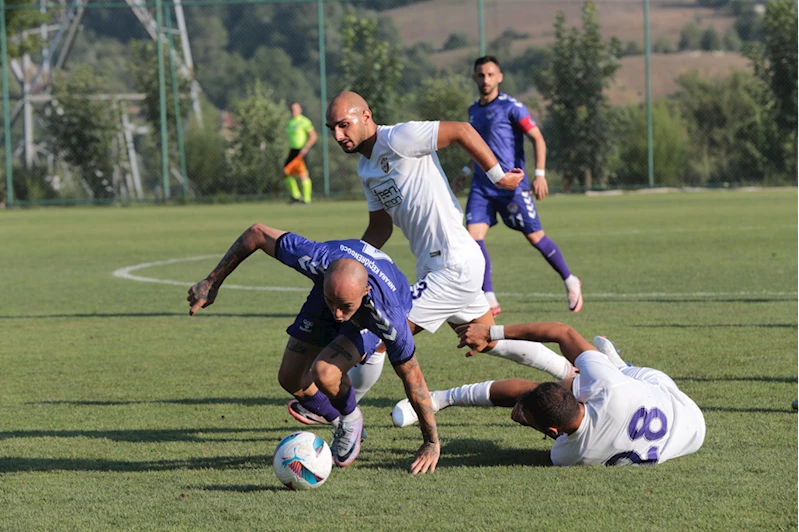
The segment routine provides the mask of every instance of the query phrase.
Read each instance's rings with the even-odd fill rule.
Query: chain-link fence
[[[323,115],[328,99],[342,89],[360,91],[371,104],[378,124],[418,119],[464,120],[478,93],[471,78],[475,58],[487,54],[497,56],[505,76],[500,89],[527,105],[547,141],[547,176],[551,188],[571,190],[614,187],[763,185],[796,184],[796,4],[792,1],[700,0],[695,5],[664,0],[566,1],[544,0],[254,0],[240,3],[218,0],[153,1],[19,0],[12,4],[0,2],[3,76],[3,176],[0,187],[6,205],[263,197],[289,197],[283,169],[290,149],[287,132],[291,102],[299,102],[319,137],[305,158],[315,196],[360,194],[353,156],[344,154],[327,134]],[[439,153],[451,178],[469,160],[456,147]],[[528,170],[532,168],[535,150],[527,143]]]

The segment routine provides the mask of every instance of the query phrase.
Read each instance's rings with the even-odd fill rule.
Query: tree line
[[[322,135],[315,6],[270,4],[187,8],[193,51],[203,95],[204,126],[192,120],[185,131],[186,160],[192,195],[207,196],[267,195],[280,191],[282,161],[287,151],[285,135],[289,100],[300,100]],[[693,73],[679,77],[677,94],[656,103],[653,109],[655,184],[672,186],[722,183],[773,184],[796,183],[797,5],[790,0],[769,1],[758,22],[762,38],[743,47],[753,72],[735,72],[726,78],[704,79]],[[586,1],[579,27],[567,27],[562,13],[554,20],[555,40],[548,49],[533,49],[509,58],[510,41],[522,37],[507,32],[489,44],[487,52],[499,54],[507,78],[501,89],[511,94],[534,87],[542,98],[529,102],[548,142],[550,173],[566,188],[642,185],[646,182],[646,116],[642,106],[610,107],[605,92],[616,73],[623,50],[618,39],[603,39],[594,2]],[[158,176],[160,119],[155,47],[120,17],[104,26],[102,9],[87,22],[87,39],[76,44],[77,57],[86,58],[93,44],[95,61],[77,60],[53,85],[53,101],[40,111],[53,151],[75,168],[95,198],[115,195],[109,176],[124,153],[117,134],[118,110],[85,98],[93,91],[133,90],[146,94],[140,114],[153,133],[136,141],[147,175]],[[326,4],[328,91],[351,89],[361,92],[372,104],[377,122],[423,119],[463,120],[476,94],[470,79],[471,59],[447,71],[430,64],[428,45],[403,46],[391,21],[374,13],[356,12],[343,4]],[[348,193],[360,190],[351,160],[337,149],[330,149],[330,190]],[[33,199],[78,194],[41,185],[41,168],[31,172],[20,172],[18,199]],[[166,92],[171,156],[177,166],[175,104],[170,77]],[[446,171],[453,175],[466,162],[456,149],[439,153]],[[188,117],[188,81],[181,77],[178,81],[180,119]],[[311,167],[318,172],[322,160],[316,148]],[[123,25],[127,34],[113,36],[114,25]],[[224,109],[228,128],[220,128]]]

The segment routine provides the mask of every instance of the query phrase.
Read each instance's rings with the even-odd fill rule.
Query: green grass
[[[359,459],[314,492],[288,492],[271,471],[271,454],[280,438],[299,427],[285,412],[286,395],[275,382],[287,326],[305,298],[302,292],[223,290],[215,305],[190,320],[182,286],[133,282],[111,276],[114,270],[136,264],[211,254],[216,258],[139,269],[136,275],[189,283],[201,279],[247,225],[257,221],[320,239],[360,237],[367,220],[365,202],[317,203],[305,209],[272,203],[209,206],[37,209],[0,212],[0,261],[4,278],[0,327],[0,530],[407,530],[750,530],[797,529],[797,417],[790,404],[797,396],[797,192],[791,189],[754,192],[549,198],[538,206],[546,229],[583,282],[586,304],[580,315],[568,315],[562,282],[518,233],[497,227],[487,236],[505,323],[539,320],[566,321],[587,337],[608,334],[631,362],[666,370],[706,413],[707,439],[698,453],[651,468],[548,467],[549,441],[509,420],[508,410],[451,408],[438,415],[443,454],[436,474],[417,478],[405,473],[420,440],[418,428],[392,429],[388,412],[404,392],[390,368],[362,403],[369,434]],[[545,374],[489,357],[463,358],[450,331],[418,335],[418,355],[431,388],[511,376],[545,379]],[[239,285],[308,287],[307,280],[265,256],[255,256],[228,280]],[[399,230],[384,248],[412,279],[415,263]]]

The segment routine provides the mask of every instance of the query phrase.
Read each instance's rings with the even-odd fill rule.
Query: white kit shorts
[[[409,321],[426,330],[433,333],[445,322],[456,324],[468,323],[486,314],[489,310],[489,304],[482,289],[485,266],[485,260],[478,246],[473,246],[477,252],[463,256],[460,263],[442,268],[428,273],[411,287],[413,301],[413,305],[408,317]]]

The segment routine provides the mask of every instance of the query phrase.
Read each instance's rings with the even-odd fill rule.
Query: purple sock
[[[549,263],[561,276],[564,280],[569,277],[571,273],[557,245],[545,235],[535,246]]]
[[[336,408],[332,406],[330,399],[325,394],[318,390],[313,396],[298,398],[299,403],[308,410],[323,417],[328,421],[332,421],[339,417],[339,413]]]
[[[483,283],[482,288],[484,292],[493,292],[492,269],[491,260],[486,247],[484,240],[476,240],[477,243],[481,249],[485,259],[485,264],[484,279]]]
[[[343,416],[351,413],[357,408],[356,395],[354,387],[350,385],[348,391],[342,396],[331,399],[331,405]]]

